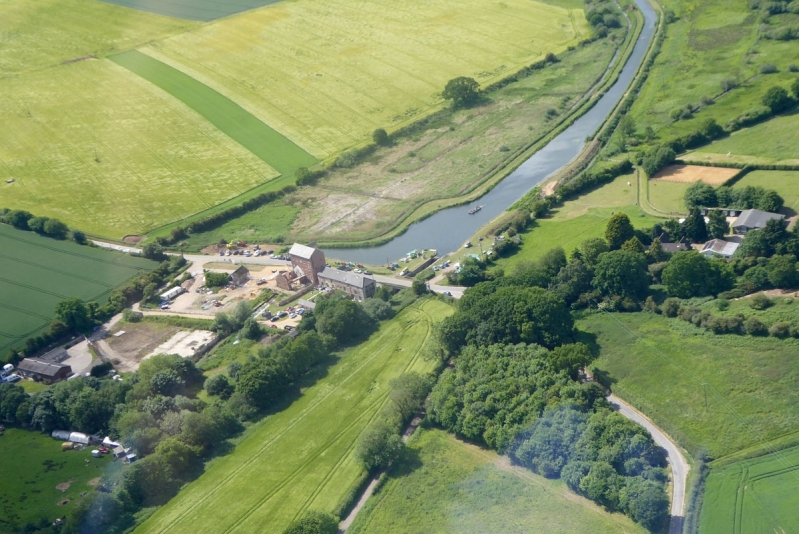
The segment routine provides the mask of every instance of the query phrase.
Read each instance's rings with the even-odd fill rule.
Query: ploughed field
[[[156,264],[152,261],[123,254],[43,237],[31,232],[21,231],[0,223],[0,354],[5,354],[11,348],[19,345],[27,338],[36,335],[48,326],[53,317],[56,305],[66,298],[77,297],[84,300],[104,303],[111,290],[143,271],[153,268]]]
[[[328,369],[327,374],[305,390],[285,409],[265,418],[231,454],[221,458],[199,478],[185,487],[181,492],[137,529],[136,533],[255,532],[282,532],[291,521],[310,509],[332,512],[348,492],[361,478],[364,470],[353,455],[358,436],[388,400],[389,382],[403,372],[429,372],[435,364],[423,357],[426,344],[432,338],[432,325],[451,313],[451,307],[439,300],[427,299],[408,308],[386,323],[366,342],[340,353],[338,362]]]

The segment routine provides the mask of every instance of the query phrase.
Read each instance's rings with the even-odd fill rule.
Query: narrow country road
[[[672,469],[673,489],[669,534],[681,534],[683,529],[686,485],[687,477],[690,467],[676,443],[644,415],[611,393],[606,399],[625,417],[645,427],[650,433],[655,442],[666,450],[669,463]]]

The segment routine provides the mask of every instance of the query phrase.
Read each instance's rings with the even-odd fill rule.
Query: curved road
[[[650,433],[655,442],[666,450],[668,461],[672,468],[673,490],[669,534],[681,534],[683,529],[686,485],[687,477],[690,467],[676,443],[643,414],[616,396],[612,394],[606,398],[623,416],[645,427]]]

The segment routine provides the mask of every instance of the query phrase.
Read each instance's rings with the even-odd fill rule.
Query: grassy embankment
[[[30,232],[21,231],[3,224],[0,227],[0,306],[0,354],[5,355],[11,347],[18,347],[29,337],[36,335],[49,326],[57,304],[66,298],[74,297],[103,304],[112,290],[143,271],[155,268],[156,262],[106,250],[79,245],[70,241],[59,241]]]
[[[101,477],[112,465],[108,455],[93,459],[88,449],[81,451],[61,451],[61,442],[41,433],[15,428],[7,428],[0,438],[0,455],[4,460],[0,465],[0,476],[4,482],[0,487],[0,531],[9,532],[28,523],[38,524],[41,519],[52,521],[66,514],[85,498],[85,493],[91,493]],[[65,483],[66,489],[62,490],[55,487]]]
[[[369,500],[348,531],[353,534],[458,532],[463,533],[560,533],[585,532],[588,527],[592,533],[646,532],[622,514],[610,514],[591,502],[570,492],[562,481],[548,480],[522,468],[511,467],[506,458],[461,441],[442,431],[419,429],[403,455],[391,468],[386,483],[374,497]]]
[[[452,308],[437,300],[428,299],[410,307],[388,322],[365,343],[340,352],[338,362],[283,410],[273,414],[248,431],[248,435],[231,454],[219,459],[198,479],[187,486],[174,498],[137,529],[140,533],[216,531],[221,532],[226,530],[281,532],[288,523],[307,509],[332,511],[347,492],[360,480],[363,470],[353,455],[355,440],[387,400],[388,382],[404,371],[429,371],[434,364],[421,357],[433,324],[450,313]]]
[[[197,249],[222,237],[230,239],[240,237],[269,242],[280,235],[287,240],[316,240],[322,237],[326,244],[353,242],[377,237],[386,238],[401,232],[408,223],[450,205],[465,202],[496,181],[498,168],[524,154],[531,141],[546,136],[603,74],[617,47],[610,40],[601,40],[588,46],[560,54],[560,62],[489,94],[486,102],[475,108],[457,111],[432,123],[430,127],[378,150],[364,162],[352,168],[336,168],[315,187],[302,189],[298,193],[249,213],[212,231],[189,237],[189,248]],[[546,119],[547,109],[555,110],[558,115],[553,119]]]

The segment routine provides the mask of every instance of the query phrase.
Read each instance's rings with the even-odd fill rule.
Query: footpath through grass
[[[257,532],[281,532],[293,519],[309,508],[330,512],[357,481],[364,470],[353,456],[354,444],[361,432],[387,400],[390,380],[407,371],[427,372],[434,365],[422,357],[423,350],[432,333],[432,325],[451,313],[451,306],[437,300],[428,299],[410,307],[385,324],[367,342],[339,353],[339,360],[327,373],[284,410],[269,416],[228,456],[223,457],[138,528],[136,533]]]
[[[67,298],[75,297],[104,304],[111,290],[143,271],[155,268],[156,262],[102,249],[79,245],[69,241],[60,241],[40,236],[34,233],[17,230],[4,224],[0,224],[0,354],[5,355],[9,348],[21,345],[26,338],[35,335],[48,326],[53,317],[56,305]]]
[[[151,57],[134,50],[110,57],[111,60],[144,78],[173,96],[204,117],[220,130],[267,163],[286,178],[291,178],[299,167],[307,167],[316,163],[316,159],[294,143],[229,99],[191,77]]]
[[[699,532],[703,534],[712,534],[724,532],[741,533],[786,533],[799,531],[799,460],[799,446],[759,458],[740,462],[712,471],[706,483]]]
[[[17,532],[27,523],[37,523],[43,518],[51,522],[74,509],[79,502],[87,497],[84,493],[90,494],[111,463],[108,454],[94,459],[88,450],[61,452],[61,442],[41,433],[15,428],[7,428],[0,438],[0,481],[0,528],[1,532]],[[55,487],[62,484],[61,489]]]
[[[595,335],[600,357],[593,365],[598,368],[603,379],[609,381],[614,392],[638,408],[694,455],[702,448],[714,459],[795,431],[799,423],[799,397],[796,393],[796,384],[799,379],[799,340],[727,335],[714,335],[678,319],[668,319],[658,315],[642,313],[596,313],[578,321],[578,328]]]
[[[401,458],[391,468],[388,480],[380,491],[369,500],[348,531],[352,534],[426,534],[430,533],[519,534],[591,532],[595,534],[612,533],[642,533],[647,531],[622,514],[610,514],[586,499],[573,494],[561,480],[548,480],[522,468],[510,466],[506,458],[462,442],[440,430],[425,430],[419,429]]]

